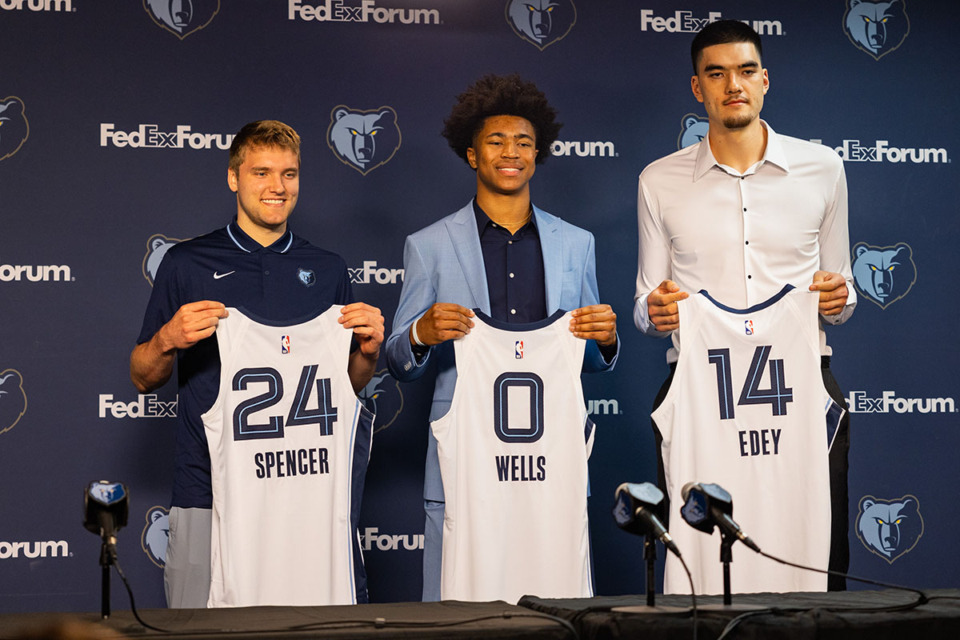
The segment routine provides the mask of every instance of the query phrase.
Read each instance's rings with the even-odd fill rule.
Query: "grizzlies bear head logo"
[[[571,0],[509,0],[505,10],[507,22],[518,36],[535,46],[542,51],[548,46],[562,39],[572,30],[577,18],[575,6]]]
[[[862,543],[873,553],[883,558],[890,564],[914,548],[923,534],[924,526],[917,498],[911,494],[896,500],[884,500],[866,496],[861,500],[857,522],[857,534]]]
[[[698,143],[707,137],[709,126],[708,119],[700,117],[691,113],[685,115],[681,120],[681,131],[678,140],[678,149],[680,149]]]
[[[358,394],[359,399],[363,402],[366,408],[376,415],[375,433],[390,427],[403,410],[404,400],[399,382],[390,375],[387,369],[382,369],[375,374],[370,381]]]
[[[316,277],[314,271],[308,269],[300,268],[298,270],[298,278],[301,283],[305,286],[310,287],[314,285],[316,281]]]
[[[883,309],[907,295],[917,279],[917,269],[912,257],[912,248],[903,242],[891,247],[876,247],[859,242],[852,248],[853,258],[852,269],[856,288],[865,296]]]
[[[843,21],[845,32],[854,45],[877,60],[899,47],[907,37],[910,26],[905,7],[905,0],[888,0],[884,1],[868,0],[848,0],[848,6]]]
[[[160,264],[169,249],[183,240],[170,238],[160,234],[155,234],[148,239],[147,244],[147,251],[144,257],[142,265],[142,272],[146,280],[153,286]]]
[[[397,122],[397,115],[393,108],[385,106],[369,111],[355,110],[340,104],[331,111],[331,122],[327,132],[327,143],[341,161],[355,169],[364,175],[391,160],[401,145],[401,134]]]
[[[0,372],[0,434],[5,433],[14,427],[26,412],[27,404],[27,398],[23,386],[23,377],[17,370],[8,369]]]
[[[220,0],[143,0],[143,7],[157,25],[172,33],[182,40],[189,35],[209,25],[220,9]]]
[[[25,115],[25,109],[23,101],[19,98],[14,96],[9,96],[0,101],[0,161],[10,157],[19,151],[29,135],[29,124]]]
[[[162,568],[165,566],[166,551],[169,534],[169,511],[161,506],[154,506],[146,514],[146,523],[141,535],[141,547],[155,565]]]

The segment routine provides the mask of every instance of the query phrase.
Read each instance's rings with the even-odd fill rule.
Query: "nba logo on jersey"
[[[753,335],[754,333],[754,329],[752,320],[746,320],[744,324],[745,324],[745,334],[748,335]]]
[[[522,340],[515,341],[515,359],[523,359],[524,355],[523,354],[523,349],[524,345]]]
[[[291,352],[290,335],[285,335],[281,337],[281,354],[288,354]]]

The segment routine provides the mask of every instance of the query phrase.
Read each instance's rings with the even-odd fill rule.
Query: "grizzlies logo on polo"
[[[27,398],[23,386],[23,379],[21,373],[11,368],[0,372],[0,434],[7,432],[15,426],[26,412],[27,404]]]
[[[180,40],[209,25],[220,9],[220,0],[143,0],[143,7],[157,25],[177,36]]]
[[[564,38],[572,30],[577,18],[575,6],[571,0],[509,0],[505,8],[506,20],[516,34],[542,51],[548,46]]]
[[[371,110],[359,110],[350,108],[344,105],[339,105],[331,111],[331,121],[327,133],[327,143],[336,156],[345,164],[365,175],[374,169],[390,161],[401,146],[401,133],[397,123],[397,114],[393,108],[386,106]]]
[[[0,161],[10,157],[19,151],[29,135],[29,124],[25,115],[25,107],[23,101],[15,96],[9,96],[0,101]]]
[[[141,547],[155,565],[162,568],[165,566],[166,553],[169,534],[169,511],[161,506],[154,506],[145,514],[146,522],[141,535]]]
[[[708,119],[690,113],[683,116],[681,120],[681,131],[678,137],[678,150],[700,142],[707,136],[709,127]]]
[[[924,531],[924,524],[920,512],[918,499],[911,494],[894,500],[879,499],[868,495],[861,500],[856,525],[858,537],[867,549],[891,564],[916,546]]]
[[[297,277],[300,282],[305,286],[310,287],[314,285],[316,281],[316,277],[314,271],[309,269],[299,268]]]
[[[883,309],[907,295],[917,279],[917,269],[912,257],[912,248],[904,242],[891,247],[876,247],[861,242],[852,247],[852,269],[855,286],[860,293]]]
[[[148,239],[147,244],[147,251],[144,257],[142,265],[142,272],[144,277],[152,287],[153,285],[161,262],[170,248],[182,241],[181,239],[169,238],[161,234],[155,234]]]
[[[357,395],[366,408],[375,414],[375,433],[382,431],[392,425],[403,409],[404,400],[399,382],[389,374],[387,368],[376,372],[369,382]]]
[[[909,33],[910,28],[909,19],[906,13],[905,0],[848,0],[848,7],[843,19],[844,29],[849,39],[856,47],[878,60],[883,56],[900,47]]]

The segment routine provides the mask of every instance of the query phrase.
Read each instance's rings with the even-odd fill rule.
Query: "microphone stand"
[[[654,537],[648,533],[644,539],[644,558],[646,562],[646,605],[650,607],[655,607],[655,573],[656,547]]]
[[[102,620],[108,619],[111,613],[110,600],[110,568],[113,563],[115,538],[104,536],[102,544],[100,558],[100,564],[102,568],[101,609]]]
[[[721,536],[720,559],[723,564],[723,605],[728,606],[732,604],[731,589],[730,564],[732,561],[732,546],[737,540],[736,536],[721,532]]]

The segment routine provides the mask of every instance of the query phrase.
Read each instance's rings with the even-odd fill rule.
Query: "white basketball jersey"
[[[430,424],[438,443],[439,460],[446,501],[442,550],[441,598],[474,601],[504,600],[513,604],[526,594],[549,598],[593,596],[587,512],[588,473],[587,462],[593,442],[593,426],[587,418],[580,379],[585,342],[569,333],[570,315],[560,311],[540,323],[514,325],[498,322],[477,311],[472,332],[455,342],[457,381],[448,414]]]
[[[360,501],[371,444],[373,415],[358,401],[346,372],[352,333],[338,324],[339,309],[332,307],[317,316],[289,326],[277,326],[252,318],[234,307],[216,330],[221,362],[220,392],[211,409],[202,416],[209,447],[213,490],[210,607],[231,606],[356,604],[359,590],[365,595],[365,579],[357,534]]]
[[[844,411],[830,399],[822,383],[818,331],[818,293],[786,287],[772,299],[743,311],[724,307],[704,292],[679,302],[679,358],[669,392],[652,416],[663,438],[661,450],[670,504],[669,529],[692,573],[697,594],[723,593],[720,532],[709,535],[691,527],[681,518],[682,488],[688,482],[717,483],[733,497],[733,518],[764,552],[792,562],[821,569],[828,567],[831,515],[828,463],[829,442]],[[786,566],[765,558],[741,544],[734,545],[730,584],[733,592],[826,591],[827,576]],[[664,593],[690,593],[688,579],[678,560],[668,553],[664,584]]]

